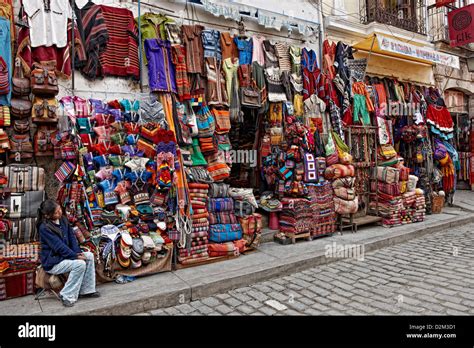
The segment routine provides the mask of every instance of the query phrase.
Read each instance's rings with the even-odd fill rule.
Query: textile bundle
[[[281,212],[279,217],[280,231],[286,233],[298,234],[303,233],[311,232],[313,227],[313,210],[312,212],[310,201],[306,199],[302,198],[297,198],[293,199],[289,198],[283,198],[282,201],[283,207],[283,211]]]
[[[334,197],[331,183],[327,181],[322,181],[320,184],[308,185],[308,193],[311,203],[311,209],[313,212],[313,222],[311,232],[312,236],[325,235],[330,234],[335,232],[336,215],[334,203]]]
[[[209,184],[195,183],[188,183],[190,200],[193,209],[192,220],[192,232],[190,236],[191,239],[189,244],[186,244],[191,246],[183,249],[179,249],[178,261],[182,264],[188,264],[198,262],[209,258],[207,246],[208,245],[209,217],[209,213],[207,209],[207,196],[209,188]]]

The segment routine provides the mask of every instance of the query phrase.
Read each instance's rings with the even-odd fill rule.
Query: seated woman
[[[96,284],[95,275],[94,255],[89,252],[81,252],[78,243],[71,227],[68,221],[62,214],[61,206],[56,202],[52,200],[46,200],[41,205],[38,220],[38,227],[41,245],[40,259],[43,267],[47,273],[56,275],[60,274],[69,273],[67,281],[59,296],[63,305],[67,307],[72,307],[79,297],[99,297],[100,295],[95,288]]]

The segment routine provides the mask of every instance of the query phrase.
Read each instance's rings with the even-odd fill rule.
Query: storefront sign
[[[449,4],[451,4],[455,2],[455,0],[436,0],[436,8],[437,8],[448,5]]]
[[[450,41],[450,45],[454,47],[468,44],[474,42],[474,4],[452,11],[448,13],[449,33]]]
[[[389,38],[379,35],[377,35],[378,43],[381,50],[398,54],[410,57],[428,61],[436,64],[440,64],[448,66],[459,69],[459,58],[455,56],[438,52],[430,48],[426,47],[422,47],[414,45],[397,40]]]

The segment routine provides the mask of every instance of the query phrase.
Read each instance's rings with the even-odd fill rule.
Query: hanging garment
[[[8,80],[9,86],[12,86],[12,74],[13,70],[11,44],[10,25],[10,21],[4,18],[0,18],[0,55],[6,63],[6,67],[8,70]],[[0,105],[5,105],[9,106],[11,102],[11,87],[8,94],[0,95]]]
[[[285,89],[282,82],[280,69],[278,68],[269,67],[265,69],[265,74],[267,78],[268,98],[269,102],[276,102],[287,101],[286,92],[285,94]]]
[[[275,67],[278,68],[279,66],[277,53],[273,43],[271,40],[264,40],[263,45],[264,54],[265,58],[265,68]]]
[[[30,29],[26,27],[21,27],[18,34],[18,48],[17,55],[21,60],[23,72],[26,76],[30,75],[32,66],[36,63],[47,68],[52,71],[55,71],[56,75],[63,78],[69,78],[72,72],[71,65],[71,44],[61,48],[54,46],[45,47],[47,46],[31,47],[30,42]],[[87,56],[84,44],[77,26],[75,28],[75,67],[79,69],[83,68],[87,63]],[[72,37],[71,33],[72,27],[72,23],[69,19],[67,31],[68,42],[72,42]]]
[[[216,30],[207,29],[202,31],[201,35],[202,37],[202,44],[204,51],[204,58],[215,58],[219,61],[221,61],[222,57],[220,41],[220,32]]]
[[[224,60],[228,58],[238,58],[239,55],[237,47],[233,39],[233,38],[229,32],[221,32],[220,40],[221,46],[222,56],[222,60]]]
[[[275,45],[275,49],[277,53],[279,67],[282,72],[289,71],[287,72],[291,71],[291,64],[290,57],[289,46],[287,43],[281,42],[277,42]]]
[[[433,130],[433,128],[439,132],[448,134],[453,132],[454,128],[453,127],[454,125],[451,114],[449,112],[446,107],[434,105],[429,103],[426,115],[427,117],[427,123],[431,125]]]
[[[167,38],[166,29],[166,24],[170,23],[173,24],[174,20],[162,14],[156,13],[146,13],[137,18],[136,16],[135,21],[138,28],[139,21],[140,23],[142,46],[142,55],[144,63],[148,65],[148,61],[145,52],[144,46],[147,39],[153,39],[160,38],[164,40],[168,39]]]
[[[133,13],[128,9],[109,6],[104,5],[100,5],[102,10],[109,38],[106,49],[100,54],[99,59],[101,64],[103,75],[108,76],[120,76],[125,77],[130,76],[138,81],[139,77],[138,44],[138,31],[134,20]]]
[[[242,39],[244,38],[234,37],[234,41],[236,45],[239,52],[239,62],[241,65],[246,64],[251,64],[252,62],[252,53],[253,45],[252,38]]]
[[[302,75],[302,67],[301,63],[302,57],[302,48],[300,47],[294,46],[290,46],[290,51],[289,51],[291,62],[291,73],[299,77],[300,76]]]
[[[305,125],[309,128],[311,133],[313,133],[317,130],[322,131],[321,127],[322,125],[322,118],[323,114],[326,110],[326,105],[323,100],[322,100],[315,94],[310,97],[304,101],[304,109],[305,111],[304,115]]]
[[[32,47],[47,46],[51,46],[55,45],[59,48],[67,46],[67,22],[72,12],[68,0],[50,0],[46,1],[42,0],[29,0],[27,1],[23,1],[23,6],[28,18],[28,24],[30,28],[30,39]]]
[[[204,75],[204,49],[202,45],[201,38],[201,33],[205,28],[200,25],[182,25],[182,31],[183,41],[186,51],[186,60],[188,73]]]
[[[335,61],[336,51],[336,45],[333,41],[330,45],[329,40],[326,39],[323,44],[323,72],[328,75],[329,79],[334,79],[336,75],[336,70],[334,65]]]
[[[226,81],[226,88],[229,101],[229,103],[231,103],[233,98],[232,91],[233,82],[234,80],[236,85],[237,83],[237,90],[238,88],[238,79],[237,72],[239,65],[239,59],[235,58],[228,58],[224,60],[224,63],[222,68],[224,72]]]
[[[171,47],[169,41],[158,39],[147,39],[145,42],[145,50],[148,61],[149,62],[148,67],[150,90],[153,92],[157,91],[160,92],[168,92],[177,93],[175,74],[175,72],[171,57]]]
[[[14,44],[15,40],[15,21],[13,7],[12,0],[7,0],[9,1],[4,1],[0,2],[0,17],[2,17],[10,21],[10,31],[12,48],[14,48],[13,42]]]
[[[225,80],[222,70],[222,62],[214,58],[206,58],[207,83],[207,100],[208,104],[213,105],[221,105],[228,106],[228,98]]]
[[[79,33],[84,46],[85,52],[87,56],[86,61],[82,66],[76,66],[77,68],[81,68],[81,72],[86,78],[93,79],[97,77],[103,76],[102,66],[99,57],[106,49],[109,39],[109,35],[101,6],[94,4],[91,0],[81,9],[75,6],[75,12],[77,19],[77,24]]]
[[[303,95],[304,99],[309,98],[313,94],[318,94],[319,98],[324,98],[324,86],[322,82],[321,76],[321,72],[318,68],[316,57],[316,53],[313,49],[308,51],[306,48],[303,48],[302,53],[303,80]]]
[[[354,99],[353,97],[354,105],[353,118],[354,122],[359,122],[359,121],[364,125],[370,125],[370,118],[369,113],[367,109],[366,101],[364,96],[359,94],[354,94]],[[359,120],[359,119],[359,115],[361,115],[363,119]]]
[[[188,79],[187,71],[186,56],[186,52],[184,46],[177,44],[171,46],[172,60],[175,68],[175,72],[177,92],[180,101],[187,100],[191,98],[190,93],[190,83]]]
[[[265,39],[265,37],[260,35],[255,35],[253,36],[252,37],[253,46],[252,55],[252,63],[256,61],[259,65],[263,66],[265,62],[265,57],[263,47],[263,43]]]

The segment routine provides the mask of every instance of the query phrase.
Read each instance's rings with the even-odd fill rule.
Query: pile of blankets
[[[307,184],[308,190],[308,196],[311,202],[311,209],[313,212],[313,222],[311,232],[312,236],[319,236],[331,234],[335,232],[336,222],[336,214],[335,210],[333,189],[331,183],[327,181],[323,181],[317,184]]]
[[[413,218],[413,222],[420,222],[424,221],[425,217],[426,209],[426,204],[424,191],[419,188],[415,190],[416,195],[415,206],[415,212]]]
[[[239,247],[235,246],[232,242],[242,239],[242,228],[234,212],[234,200],[228,195],[228,190],[215,188],[210,193],[210,197],[208,201],[209,221],[210,225],[209,234],[209,240],[213,243],[209,245],[210,257],[233,255],[239,255]],[[214,243],[219,244],[226,244],[224,245],[214,245]]]
[[[401,225],[401,220],[400,213],[404,208],[403,201],[401,196],[393,196],[380,192],[376,195],[376,199],[371,200],[369,204],[369,209],[374,213],[376,212],[377,204],[378,202],[378,210],[379,214],[382,218],[382,225],[385,227],[391,227]]]
[[[202,183],[189,183],[188,186],[192,209],[192,230],[190,247],[182,249],[179,249],[178,261],[182,264],[186,264],[199,263],[205,259],[209,258],[208,249],[209,214],[207,207],[209,185]]]
[[[280,232],[285,233],[298,234],[311,232],[313,227],[313,211],[311,207],[311,201],[304,198],[288,198],[286,197],[282,199],[283,208],[279,218]]]

